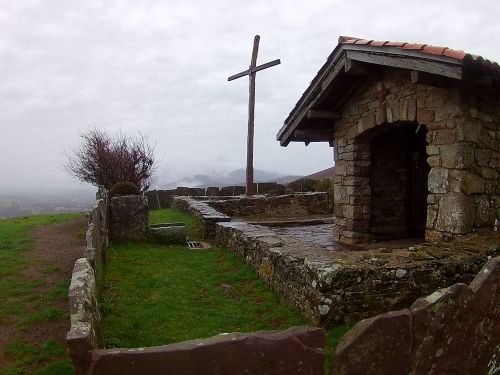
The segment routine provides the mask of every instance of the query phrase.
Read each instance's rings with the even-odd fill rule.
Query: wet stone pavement
[[[276,234],[288,236],[298,240],[320,246],[332,251],[339,250],[348,250],[348,247],[340,243],[333,240],[332,231],[332,224],[321,224],[319,225],[286,226],[282,227],[274,226],[268,228]]]

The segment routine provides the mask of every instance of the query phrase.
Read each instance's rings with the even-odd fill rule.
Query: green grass
[[[41,225],[49,225],[76,218],[82,217],[82,214],[64,214],[62,215],[43,215],[13,218],[0,220],[0,325],[15,324],[17,329],[29,332],[32,327],[44,320],[67,319],[67,313],[51,306],[51,301],[62,297],[62,282],[66,288],[63,294],[67,294],[67,280],[63,280],[52,290],[46,293],[39,293],[38,288],[46,283],[44,279],[25,280],[22,273],[29,267],[41,267],[42,274],[49,275],[57,272],[58,268],[52,265],[37,264],[27,253],[33,246],[33,239],[29,235],[30,230]],[[72,371],[68,356],[61,343],[57,343],[64,352],[58,351],[54,352],[54,343],[45,343],[39,348],[29,342],[16,340],[7,344],[6,355],[14,361],[14,365],[7,369],[0,369],[7,374],[16,374],[35,373],[66,374]],[[45,373],[43,368],[49,368]],[[60,372],[64,367],[66,372]]]
[[[168,223],[181,222],[185,224],[186,228],[187,236],[189,240],[200,240],[202,237],[202,232],[198,222],[194,217],[186,214],[180,211],[173,209],[163,209],[159,210],[151,210],[149,216],[150,224]]]
[[[206,250],[190,250],[181,246],[165,246],[143,243],[121,245],[113,244],[109,247],[104,293],[101,300],[101,307],[104,318],[104,333],[106,347],[139,347],[161,345],[192,339],[208,337],[225,332],[249,332],[258,330],[285,329],[291,326],[307,324],[303,317],[280,302],[278,297],[234,252],[221,248],[214,248]],[[165,209],[150,212],[150,223],[171,222],[185,222],[192,239],[201,239],[198,224],[194,218],[176,210]],[[343,325],[327,330],[327,360],[331,361],[334,349],[347,328]]]

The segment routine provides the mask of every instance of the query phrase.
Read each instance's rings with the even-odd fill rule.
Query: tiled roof
[[[391,47],[403,50],[410,50],[418,52],[424,55],[428,55],[443,56],[455,59],[471,65],[477,65],[484,69],[500,72],[500,67],[498,63],[489,60],[477,55],[470,54],[460,50],[451,49],[447,47],[434,46],[425,44],[419,44],[403,42],[379,41],[362,39],[360,38],[344,36],[339,36],[339,44],[348,45],[359,45],[377,47],[382,50],[386,47]]]

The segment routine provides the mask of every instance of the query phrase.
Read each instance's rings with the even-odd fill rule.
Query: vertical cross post
[[[252,196],[254,193],[253,152],[254,130],[255,97],[255,86],[256,72],[253,71],[256,66],[260,36],[256,35],[254,39],[251,61],[249,69],[250,70],[249,79],[249,93],[248,116],[247,152],[246,181],[246,187],[247,195]]]
[[[251,61],[249,69],[229,77],[228,80],[229,81],[248,75],[249,77],[249,93],[248,116],[247,152],[246,181],[246,194],[250,196],[254,194],[253,161],[254,125],[255,103],[255,86],[256,72],[267,68],[273,66],[280,64],[280,60],[279,59],[257,66],[257,59],[260,36],[256,35],[254,39]]]

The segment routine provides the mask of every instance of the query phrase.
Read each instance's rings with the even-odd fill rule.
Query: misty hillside
[[[198,175],[188,176],[178,180],[168,183],[158,183],[160,189],[171,189],[179,186],[196,187],[200,187],[219,186],[217,187],[232,185],[244,185],[246,180],[246,172],[244,168],[238,169],[224,175],[215,176],[203,175]],[[254,182],[270,182],[287,183],[302,177],[300,176],[295,176],[287,175],[255,169],[254,172]]]
[[[90,193],[87,191],[74,191],[72,192],[62,192],[59,194],[36,194],[32,193],[0,194],[0,219],[9,217],[26,216],[41,214],[55,214],[88,211],[94,203],[95,197],[94,193]]]

